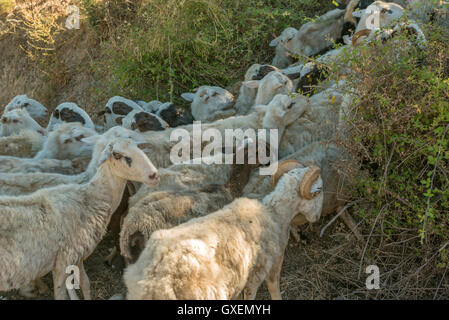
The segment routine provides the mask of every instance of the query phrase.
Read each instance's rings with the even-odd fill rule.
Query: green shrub
[[[382,233],[388,236],[399,230],[415,230],[421,241],[433,239],[449,240],[449,61],[448,32],[429,26],[426,33],[429,41],[424,50],[407,45],[407,37],[397,37],[395,41],[360,47],[354,51],[349,60],[352,72],[348,80],[358,93],[358,100],[347,120],[349,137],[343,141],[350,153],[361,167],[354,180],[353,197],[363,198],[370,205],[362,216],[372,227],[380,214],[383,221],[376,226],[382,225]]]
[[[275,50],[267,44],[286,27],[291,26],[299,27],[305,21],[306,17],[316,15],[332,5],[331,2],[320,3],[313,0],[290,1],[286,0],[162,0],[144,1],[132,9],[133,16],[115,18],[113,13],[109,19],[100,5],[92,0],[85,0],[84,3],[92,25],[104,32],[104,25],[101,21],[121,21],[114,28],[110,27],[103,49],[108,58],[95,68],[108,75],[111,94],[123,94],[144,99],[156,98],[164,100],[177,99],[181,93],[201,85],[218,85],[224,87],[242,78],[247,67],[253,63],[271,62]],[[118,5],[129,2],[115,0],[109,3],[109,12],[121,12],[112,8],[112,4]]]

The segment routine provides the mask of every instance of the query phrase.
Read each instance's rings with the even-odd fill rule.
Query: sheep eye
[[[212,97],[218,96],[216,95],[219,93],[215,92],[212,94]]]
[[[17,123],[20,121],[17,119],[13,119],[12,121],[13,123]]]
[[[292,103],[286,107],[288,108],[286,109],[291,109],[293,107],[294,103]]]
[[[128,166],[131,167],[132,161],[132,159],[130,157],[126,156],[124,158]]]
[[[115,152],[113,152],[113,156],[116,160],[120,160],[123,156],[122,154]]]
[[[29,103],[24,103],[22,107],[23,108],[25,108],[29,106]]]

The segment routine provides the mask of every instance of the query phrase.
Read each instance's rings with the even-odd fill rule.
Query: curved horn
[[[308,200],[312,199],[318,195],[318,191],[313,194],[311,192],[311,188],[313,184],[318,178],[320,174],[321,170],[319,167],[313,165],[309,167],[303,178],[299,187],[299,195],[303,198]]]
[[[357,45],[357,42],[359,38],[363,36],[367,36],[370,35],[371,31],[372,30],[366,29],[362,29],[353,35],[352,40],[352,45],[355,46]]]
[[[299,166],[302,166],[297,160],[291,159],[290,160],[286,160],[282,161],[278,164],[278,168],[276,172],[271,176],[271,184],[273,189],[274,189],[279,180],[282,176],[282,175],[291,170]]]
[[[355,9],[359,3],[359,0],[351,0],[346,7],[346,11],[344,17],[344,22],[350,22],[356,26],[357,25],[357,21],[356,20],[352,15]]]

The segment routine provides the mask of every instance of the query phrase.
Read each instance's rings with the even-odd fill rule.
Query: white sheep
[[[80,277],[80,286],[85,299],[91,299],[89,280],[83,266],[83,262],[94,250],[104,235],[111,216],[120,203],[127,179],[155,186],[158,180],[157,170],[133,140],[116,139],[107,143],[100,157],[100,165],[96,174],[86,185],[70,184],[42,190],[30,195],[18,197],[0,197],[1,216],[0,222],[0,291],[6,291],[22,287],[50,272],[53,272],[54,294],[55,299],[67,299],[67,292],[72,299],[77,297],[73,289],[66,289],[67,268],[74,266],[78,268]]]
[[[48,117],[48,112],[47,108],[37,101],[33,99],[29,98],[25,95],[19,95],[13,98],[4,108],[3,112],[6,113],[15,109],[25,109],[33,119],[42,119]]]
[[[79,123],[63,123],[55,131],[50,132],[42,148],[34,158],[21,158],[9,156],[0,156],[0,172],[16,173],[45,172],[50,172],[64,174],[77,174],[85,170],[85,166],[92,154],[92,145],[82,141],[84,138],[96,135],[96,132],[88,128],[84,127]],[[69,161],[76,159],[75,161]]]
[[[122,125],[123,127],[131,130],[135,130],[142,133],[149,131],[159,131],[167,129],[169,127],[168,123],[159,116],[153,113],[148,112],[139,110],[133,110],[124,117],[122,121]]]
[[[202,86],[194,93],[184,93],[180,96],[186,101],[191,102],[191,112],[194,119],[200,121],[211,121],[217,118],[217,114],[223,114],[223,119],[227,115],[232,115],[233,113],[232,107],[234,104],[234,96],[228,91],[222,88],[214,86]]]
[[[2,125],[0,129],[0,155],[23,157],[29,157],[33,156],[41,149],[45,139],[46,132],[28,113],[25,109],[14,109],[2,115],[1,120]]]
[[[134,263],[140,255],[152,233],[157,230],[170,228],[193,218],[206,215],[219,209],[231,202],[233,198],[230,192],[226,187],[219,185],[208,185],[204,187],[195,187],[188,189],[160,191],[152,192],[139,201],[136,205],[130,207],[129,212],[124,219],[120,234],[120,246],[121,254],[127,263]]]
[[[346,94],[342,93],[339,89],[334,88],[330,88],[310,97],[308,107],[303,114],[288,126],[286,128],[279,145],[279,158],[282,158],[316,141],[327,140],[332,139],[335,135],[340,124],[340,115],[346,103],[352,102]]]
[[[54,186],[62,184],[79,184],[88,182],[95,174],[99,164],[100,156],[106,142],[112,139],[117,139],[122,138],[133,139],[139,142],[143,142],[139,134],[119,126],[117,126],[100,135],[96,135],[81,139],[86,143],[95,144],[92,154],[92,158],[86,170],[80,174],[74,175],[68,175],[53,173],[38,172],[32,173],[0,173],[0,195],[20,195],[32,193],[40,189]]]
[[[237,196],[241,196],[242,191],[248,180],[252,169],[259,167],[257,152],[253,156],[249,151],[255,142],[246,139],[241,145],[234,147],[232,164],[196,164],[191,163],[174,165],[168,168],[159,169],[160,181],[158,187],[151,190],[144,186],[129,200],[129,212],[124,219],[120,235],[120,243],[121,253],[128,262],[136,260],[153,231],[174,226],[195,217],[201,216],[217,210]],[[243,164],[237,161],[240,151],[242,156]],[[217,157],[224,158],[224,154],[219,154],[212,157]]]
[[[348,5],[348,9],[345,15],[345,19],[350,19],[348,20],[354,24],[355,20],[352,16],[354,15],[360,19],[356,26],[355,30],[355,34],[360,31],[366,29],[382,29],[391,24],[395,21],[402,17],[404,13],[404,8],[396,3],[391,2],[375,1],[364,9],[352,13],[350,8]]]
[[[296,29],[292,28],[285,29],[280,36],[271,41],[270,46],[280,46],[286,50],[277,50],[276,53],[285,55],[287,53],[292,55],[311,56],[315,55],[332,46],[342,35],[344,10],[334,9],[321,16],[315,21],[304,24],[300,29],[295,32]],[[275,57],[272,64],[278,66],[278,61],[284,61],[285,57]],[[286,68],[285,64],[279,67]]]
[[[309,222],[316,222],[320,216],[323,199],[320,169],[316,167],[299,167],[283,175],[273,192],[268,195],[261,201],[245,198],[239,198],[220,210],[203,217],[193,219],[174,228],[154,232],[137,262],[126,269],[124,279],[128,292],[127,299],[232,299],[238,297],[242,292],[245,299],[254,299],[261,283],[265,280],[272,299],[281,299],[279,280],[291,220],[298,214],[303,214]]]
[[[254,80],[244,81],[242,85],[253,89],[257,89],[257,93],[253,105],[266,105],[270,103],[274,97],[278,94],[290,94],[293,90],[293,84],[289,77],[279,71],[271,71],[264,77],[260,80]]]
[[[45,138],[42,134],[37,132],[33,130],[23,130],[18,134],[13,135],[6,137],[0,137],[0,156],[30,157],[35,156],[38,151],[42,149]]]
[[[6,137],[15,134],[19,134],[21,131],[26,129],[35,131],[44,136],[46,135],[46,130],[39,125],[29,114],[26,109],[14,109],[4,113],[1,117],[1,128],[0,137]]]
[[[76,104],[68,102],[60,103],[53,112],[50,118],[47,128],[48,131],[54,131],[58,125],[65,122],[79,122],[84,126],[91,129],[95,130],[95,126],[90,117],[85,111]]]
[[[225,130],[235,130],[239,129],[243,131],[250,129],[260,129],[265,128],[278,130],[278,139],[281,137],[286,127],[302,115],[308,103],[308,99],[300,95],[288,96],[279,94],[275,96],[267,106],[261,105],[253,107],[257,111],[244,116],[238,116],[216,121],[211,123],[201,123],[200,129],[203,132],[208,129],[216,129],[221,135],[223,139],[226,135]],[[172,164],[171,156],[182,143],[175,139],[180,137],[175,135],[171,140],[173,130],[185,129],[190,137],[190,145],[194,142],[192,125],[187,125],[176,128],[170,128],[164,131],[148,132],[141,135],[147,143],[146,150],[151,153],[153,163],[159,168],[166,168]],[[208,145],[210,141],[201,141],[201,150]],[[193,148],[190,148],[192,154]]]
[[[78,166],[74,167],[71,160],[43,159],[36,161],[34,159],[24,158],[20,158],[8,156],[0,156],[0,173],[23,173],[44,172],[48,172],[64,174],[78,174],[86,169]]]
[[[275,56],[272,61],[272,65],[278,68],[286,68],[294,62],[294,58],[288,51],[286,48],[286,44],[290,43],[294,39],[298,32],[298,30],[292,27],[288,27],[281,32],[280,36],[279,36],[270,42],[270,46],[276,47],[275,52]]]
[[[256,97],[258,91],[258,87],[244,85],[245,81],[261,80],[269,73],[273,71],[280,71],[279,69],[273,66],[268,65],[252,64],[248,69],[244,77],[244,81],[240,86],[239,93],[238,97],[235,103],[234,108],[237,114],[242,115],[247,114],[250,109],[255,103]]]
[[[92,152],[92,145],[84,142],[83,139],[92,136],[97,135],[96,131],[90,128],[84,126],[78,122],[68,122],[60,124],[54,131],[49,132],[42,149],[36,155],[33,159],[70,159],[82,157],[90,157]]]
[[[105,109],[98,114],[100,115],[104,115],[104,129],[107,130],[115,126],[121,125],[124,118],[127,114],[134,110],[145,111],[140,105],[133,101],[119,96],[115,96],[110,98],[106,104]]]

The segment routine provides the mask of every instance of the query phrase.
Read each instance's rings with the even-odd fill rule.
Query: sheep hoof
[[[112,267],[113,267],[113,260],[117,253],[117,247],[114,246],[112,250],[108,256],[104,259],[104,263],[109,266]]]
[[[50,291],[49,287],[40,279],[38,279],[34,282],[38,290],[39,294],[44,295],[51,292]]]
[[[363,237],[362,236],[358,231],[356,224],[352,217],[351,217],[349,213],[345,212],[340,216],[342,218],[345,223],[353,233],[359,241],[363,241]]]
[[[291,227],[290,229],[290,233],[296,243],[299,243],[300,241],[300,237],[298,232],[296,228],[297,227]]]
[[[31,284],[27,286],[19,289],[19,294],[24,297],[27,298],[31,299],[32,298],[37,298],[38,296],[37,291],[36,293],[35,287]]]
[[[40,279],[33,280],[30,284],[25,287],[19,289],[19,294],[24,297],[27,298],[37,298],[39,294],[40,295],[44,295],[49,292],[50,292],[50,290],[46,284]]]

